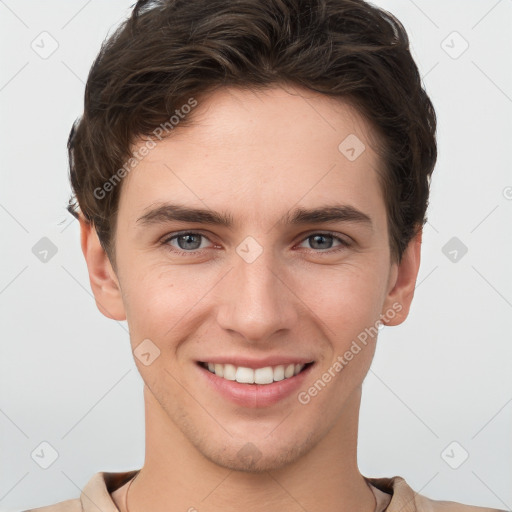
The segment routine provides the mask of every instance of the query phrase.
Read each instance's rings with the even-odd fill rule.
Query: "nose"
[[[246,260],[237,254],[233,257],[233,267],[223,281],[221,292],[222,301],[217,314],[217,321],[222,328],[237,334],[247,341],[252,343],[269,341],[279,331],[291,330],[297,322],[299,316],[300,301],[293,289],[290,274],[272,254],[272,250],[264,250],[254,261]]]

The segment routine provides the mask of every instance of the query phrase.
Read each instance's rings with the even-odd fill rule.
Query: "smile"
[[[258,384],[262,385],[285,380],[294,377],[313,364],[313,362],[304,364],[296,363],[291,363],[286,365],[268,366],[256,369],[240,366],[236,366],[232,364],[226,364],[199,362],[201,366],[217,376],[230,381],[235,381],[242,384]]]

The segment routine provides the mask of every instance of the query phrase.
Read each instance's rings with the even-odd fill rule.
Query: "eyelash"
[[[177,249],[169,245],[170,241],[184,235],[196,235],[205,238],[209,240],[207,236],[199,232],[187,231],[176,233],[165,238],[162,243],[169,251],[179,256],[201,255],[204,249],[198,249],[190,251],[186,251],[179,249]],[[340,242],[341,245],[333,249],[319,250],[311,249],[314,253],[331,255],[345,249],[351,245],[349,242],[331,232],[315,232],[308,235],[301,240],[301,243],[310,238],[316,235],[329,236]]]

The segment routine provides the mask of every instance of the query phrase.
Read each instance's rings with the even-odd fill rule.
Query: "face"
[[[145,392],[160,419],[176,430],[207,459],[227,468],[258,471],[285,466],[308,452],[336,426],[357,412],[353,405],[373,357],[379,319],[391,325],[402,322],[411,298],[411,284],[417,273],[417,251],[413,270],[405,267],[411,259],[405,254],[402,275],[390,255],[385,205],[377,176],[383,167],[372,147],[371,131],[357,112],[347,104],[307,90],[273,87],[261,92],[226,87],[198,103],[193,124],[180,128],[157,144],[123,180],[116,235],[117,275],[109,271],[119,288],[119,296],[95,296],[110,304],[111,318],[127,319],[135,361],[146,386]],[[295,376],[283,379],[283,370],[289,376],[291,365],[308,364]],[[275,380],[272,384],[241,383],[252,374],[260,381]],[[228,377],[215,375],[201,363],[216,363],[215,369]],[[202,215],[189,213],[191,209],[205,210]]]

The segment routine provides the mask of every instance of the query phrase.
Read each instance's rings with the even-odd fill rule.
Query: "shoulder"
[[[457,502],[431,499],[417,492],[409,486],[405,479],[399,476],[395,476],[390,478],[372,478],[364,477],[369,481],[377,488],[392,495],[390,503],[386,510],[392,512],[399,510],[402,512],[505,512],[505,509],[497,509],[485,507],[481,507]]]
[[[82,512],[81,502],[79,498],[64,501],[54,504],[40,507],[23,511],[24,512]]]
[[[121,472],[97,472],[91,477],[82,490],[79,498],[71,499],[53,504],[22,511],[23,512],[110,512],[119,512],[111,494],[125,484],[140,471],[139,469]]]
[[[451,501],[435,500],[419,494],[415,495],[416,508],[418,512],[496,512],[505,512],[501,509],[497,509],[477,506]]]

